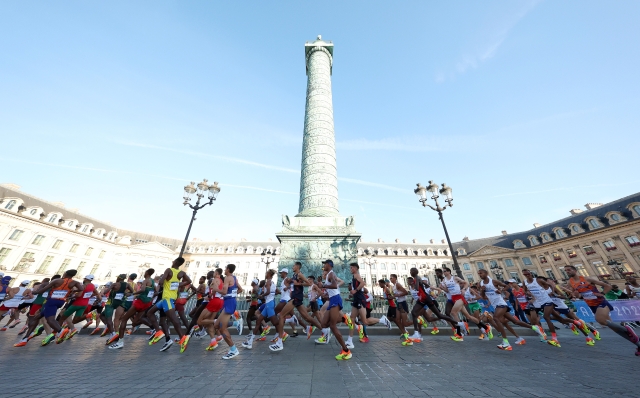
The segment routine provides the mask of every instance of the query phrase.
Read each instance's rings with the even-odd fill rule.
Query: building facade
[[[572,209],[569,217],[544,225],[534,224],[534,229],[509,235],[505,230],[501,236],[474,240],[465,239],[453,244],[459,264],[466,279],[470,281],[478,280],[477,271],[482,268],[487,269],[495,278],[523,280],[522,269],[528,269],[538,274],[562,281],[568,279],[563,268],[566,264],[575,266],[580,274],[586,276],[595,276],[610,283],[624,284],[624,278],[628,275],[640,274],[640,192],[606,204],[592,203],[585,204],[585,209]]]
[[[24,279],[37,280],[77,268],[79,275],[95,274],[97,284],[103,284],[122,273],[130,274],[134,272],[140,275],[150,267],[161,273],[180,252],[182,240],[122,229],[82,214],[75,209],[66,208],[62,203],[46,201],[23,192],[15,184],[0,184],[0,268],[5,274],[14,277],[14,284]],[[277,240],[249,241],[241,239],[234,241],[189,241],[184,256],[186,261],[182,268],[194,281],[217,267],[223,268],[230,263],[236,264],[236,275],[241,285],[248,288],[253,278],[263,279],[267,268],[265,260],[270,259],[269,268],[279,269],[280,244]],[[424,275],[443,264],[451,264],[451,259],[446,243],[418,243],[415,239],[410,243],[402,243],[397,239],[392,243],[386,243],[380,239],[374,243],[359,243],[357,249],[361,272],[369,285],[378,279],[388,279],[390,274],[397,274],[402,281],[407,277],[411,267],[419,268]]]

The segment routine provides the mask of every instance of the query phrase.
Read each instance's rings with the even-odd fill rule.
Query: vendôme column
[[[306,70],[308,79],[307,84],[302,156],[299,209],[298,217],[325,217],[338,216],[338,198],[336,156],[332,98],[332,88],[331,81],[333,54],[333,44],[323,41],[319,35],[316,41],[305,44]]]

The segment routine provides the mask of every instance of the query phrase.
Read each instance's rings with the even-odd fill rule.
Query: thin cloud
[[[494,57],[514,27],[530,12],[534,9],[541,0],[534,0],[529,2],[520,10],[505,20],[501,28],[493,34],[491,38],[482,46],[473,52],[463,54],[460,59],[456,64],[453,71],[448,73],[438,72],[435,77],[436,83],[442,83],[448,79],[454,79],[456,75],[461,75],[471,69],[475,69],[479,67],[485,62]]]
[[[561,187],[544,190],[532,191],[518,192],[499,195],[494,196],[491,198],[496,198],[513,196],[535,194],[552,192],[572,190],[575,189],[592,188],[605,187],[622,186],[631,184],[635,184],[640,182],[640,180],[635,180],[622,183],[612,184],[605,184],[585,185],[569,187]]]

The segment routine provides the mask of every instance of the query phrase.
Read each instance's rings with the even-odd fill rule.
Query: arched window
[[[10,210],[12,210],[16,203],[16,200],[10,200],[5,207],[5,209]]]
[[[88,226],[89,225],[85,225],[82,229],[81,233],[82,232],[83,233],[87,232]]]
[[[640,216],[640,205],[635,205],[634,207],[633,205],[633,210],[635,211],[638,216]]]
[[[560,228],[559,228],[555,230],[555,233],[557,238],[562,238],[566,237],[566,233]]]
[[[49,219],[48,222],[53,223],[57,221],[58,215],[56,214],[52,214]]]
[[[534,245],[538,245],[539,243],[538,238],[534,236],[530,236],[529,239],[530,242],[532,246]]]
[[[579,226],[575,225],[572,228],[572,230],[576,233],[580,232],[580,230]]]
[[[551,238],[549,234],[545,233],[541,235],[543,236],[542,237],[544,241],[551,241]]]
[[[37,209],[33,209],[30,211],[30,215],[35,215],[37,211]]]
[[[611,216],[611,219],[616,222],[620,221],[620,217],[617,213],[613,213]]]
[[[593,218],[589,220],[589,222],[593,229],[594,228],[598,228],[601,226],[595,218]]]

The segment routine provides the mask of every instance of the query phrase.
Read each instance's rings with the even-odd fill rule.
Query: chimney
[[[536,228],[543,226],[542,225],[538,223],[534,223],[533,225],[535,229]]]
[[[441,239],[441,243],[444,244],[446,243],[446,240],[445,239]]]
[[[384,241],[380,238],[378,238],[377,242],[378,240],[378,243],[384,243]]]
[[[603,205],[602,203],[588,203],[584,205],[587,210],[591,210],[594,209]]]
[[[469,240],[468,236],[466,236],[461,240],[465,241],[469,241]]]
[[[414,242],[414,244],[419,242],[416,241],[418,240],[414,238],[412,241],[413,244]]]
[[[503,236],[504,234],[504,236],[508,235],[507,231],[506,230],[502,230],[501,232]]]
[[[397,237],[395,240],[395,243],[401,243],[399,239]]]
[[[430,239],[430,243],[433,244],[434,244],[434,239]]]
[[[581,209],[577,209],[577,208],[575,209],[571,209],[570,212],[572,215],[576,215],[583,212],[583,210]]]

